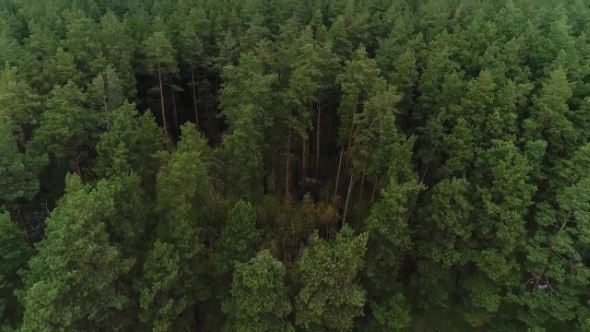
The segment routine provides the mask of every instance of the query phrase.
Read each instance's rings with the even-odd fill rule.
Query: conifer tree
[[[3,259],[0,265],[0,323],[5,328],[16,327],[22,322],[22,312],[24,310],[14,294],[18,291],[22,291],[23,284],[19,273],[26,269],[28,261],[34,252],[27,244],[23,233],[10,218],[9,213],[2,213],[0,216],[0,248],[3,254]]]
[[[167,125],[167,120],[165,106],[163,85],[163,81],[167,75],[174,74],[178,72],[176,57],[176,51],[166,35],[164,31],[156,31],[143,42],[143,53],[146,55],[145,64],[147,72],[158,77],[159,89],[161,105],[162,119],[165,135],[166,138],[168,134]]]
[[[294,331],[293,326],[285,320],[292,309],[283,280],[286,271],[282,263],[274,259],[267,250],[260,252],[257,256],[246,263],[237,263],[231,288],[231,295],[224,301],[222,309],[229,317],[223,328],[224,331]]]
[[[115,215],[113,197],[108,190],[94,189],[83,185],[77,175],[69,175],[66,181],[66,193],[47,222],[46,239],[37,245],[37,253],[31,260],[29,264],[30,271],[25,274],[26,293],[22,296],[25,309],[22,331],[85,330],[120,329],[120,311],[127,300],[115,285],[119,277],[128,271],[133,263],[133,259],[124,259],[118,249],[109,243],[109,237],[106,231],[106,222]]]
[[[208,173],[208,167],[204,157],[207,153],[206,143],[193,126],[187,124],[182,127],[183,135],[178,147],[158,174],[157,185],[157,209],[159,213],[159,220],[155,233],[155,239],[147,254],[142,277],[136,286],[140,294],[140,305],[142,309],[141,320],[151,328],[160,331],[167,331],[190,328],[193,323],[192,314],[195,301],[206,296],[206,286],[199,283],[203,272],[203,250],[201,230],[213,211],[213,188]],[[185,319],[177,319],[182,314]],[[187,187],[187,183],[194,184]],[[162,260],[167,263],[162,265]],[[182,187],[182,191],[177,190]]]
[[[352,331],[354,318],[363,315],[363,308],[365,301],[365,292],[357,281],[357,277],[363,265],[363,258],[366,249],[367,237],[366,232],[356,237],[350,227],[345,227],[339,233],[335,240],[330,242],[320,239],[317,233],[312,235],[309,240],[308,246],[298,262],[297,272],[301,288],[296,298],[296,324],[307,331]]]

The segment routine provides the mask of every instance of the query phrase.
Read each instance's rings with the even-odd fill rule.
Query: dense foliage
[[[590,331],[590,5],[587,1],[473,0],[0,0],[0,331],[234,331],[243,332],[284,331],[529,331]]]

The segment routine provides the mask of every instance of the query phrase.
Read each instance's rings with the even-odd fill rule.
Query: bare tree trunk
[[[351,126],[349,134],[347,151],[345,173],[348,172],[350,166],[351,156],[351,152],[352,142],[354,127],[354,122]]]
[[[191,83],[193,101],[195,117],[195,122],[197,130],[199,127],[198,107],[197,106],[196,86],[196,83],[194,75],[194,69],[195,68],[191,67],[191,73],[192,85]]]
[[[317,114],[316,135],[316,167],[315,171],[316,179],[316,185],[320,184],[319,183],[319,174],[320,152],[320,146],[321,124],[321,102],[318,102],[317,107]]]
[[[362,200],[364,185],[365,179],[365,175],[364,173],[362,174],[361,185],[359,194],[359,198],[358,200],[359,204],[360,204]]]
[[[175,93],[174,88],[172,84],[172,81],[170,81],[171,93],[172,93],[173,109],[174,122],[175,130],[177,137],[180,137],[178,122],[177,110],[176,106],[175,97]]]
[[[337,173],[335,186],[334,199],[334,203],[335,205],[337,194],[338,196],[338,188],[340,175],[342,163],[344,148],[345,147],[342,147],[339,160],[339,164]]]
[[[329,133],[329,137],[332,137],[333,135],[333,119],[334,117],[332,111],[330,111],[330,120]]]
[[[354,182],[354,176],[352,173],[350,180],[347,196],[344,210],[343,215],[343,220],[342,227],[344,227],[346,223],[347,212],[348,210],[350,199],[351,194]]]
[[[166,114],[165,110],[163,92],[162,77],[160,67],[158,63],[158,72],[159,82],[160,92],[161,102],[162,118],[164,130],[165,138],[167,142],[168,140],[168,134],[167,127]]]
[[[372,192],[371,199],[371,207],[374,203],[374,202],[377,186],[379,178],[379,176],[377,176],[377,179],[376,177]]]
[[[24,222],[24,219],[22,215],[22,210],[21,212],[20,207],[18,207],[18,211],[19,219],[26,237],[27,238],[27,242],[30,246],[31,245],[33,244],[31,239],[28,233],[26,226]]]
[[[84,183],[83,180],[82,176],[81,169],[78,157],[76,156],[74,160],[74,165],[76,174],[79,176],[81,182]]]
[[[289,185],[290,179],[290,155],[291,135],[291,130],[289,127],[288,136],[287,150],[286,167],[285,190],[285,198],[287,201],[290,197],[290,183]]]
[[[307,158],[306,160],[307,144],[307,137],[303,136],[305,137],[302,137],[303,142],[302,145],[302,186],[304,193],[305,191],[306,185],[305,180],[306,182],[306,166]]]
[[[546,268],[544,267],[542,268],[541,268],[539,276],[535,279],[535,281],[531,290],[531,296],[533,296],[534,297],[537,290],[540,282],[543,277],[545,274]]]

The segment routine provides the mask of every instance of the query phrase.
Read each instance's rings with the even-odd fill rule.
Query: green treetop
[[[286,316],[291,312],[292,306],[287,295],[287,290],[283,281],[286,271],[282,263],[273,258],[268,251],[264,250],[248,262],[236,264],[230,295],[223,303],[222,310],[229,316],[223,328],[224,331],[249,332],[294,332],[293,326],[286,321]]]
[[[87,331],[116,330],[120,321],[117,317],[127,299],[121,295],[115,285],[120,275],[128,271],[133,261],[122,258],[118,249],[110,244],[108,235],[105,228],[108,220],[113,217],[115,212],[113,198],[108,191],[83,187],[78,176],[69,176],[66,180],[66,194],[59,202],[51,217],[47,222],[46,238],[37,245],[37,254],[29,261],[30,272],[26,273],[24,278],[27,288],[22,300],[25,307],[25,311],[22,331],[83,330]]]
[[[297,273],[301,288],[296,298],[296,324],[307,331],[352,331],[354,318],[363,315],[363,309],[365,302],[365,292],[358,283],[357,276],[363,266],[363,257],[365,253],[368,235],[364,233],[356,237],[351,229],[347,227],[342,229],[334,241],[330,242],[320,239],[317,233],[311,236],[307,247],[298,262]]]

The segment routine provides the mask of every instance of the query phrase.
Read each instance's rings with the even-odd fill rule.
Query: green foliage
[[[166,75],[172,73],[176,73],[178,70],[176,59],[176,51],[166,35],[164,31],[155,31],[143,42],[142,49],[145,56],[145,66],[148,73],[162,75]]]
[[[89,150],[95,146],[97,139],[99,126],[104,115],[97,111],[89,110],[84,108],[86,96],[70,81],[66,86],[54,88],[50,97],[45,104],[46,109],[41,118],[39,127],[34,131],[32,140],[30,144],[34,151],[48,152],[50,157],[54,158],[62,168],[64,164],[79,172],[79,163],[89,157]]]
[[[39,98],[27,83],[18,77],[18,73],[16,69],[9,67],[5,68],[0,77],[0,106],[0,121],[14,125],[13,131],[17,136],[21,146],[25,145],[26,140],[30,138],[32,129],[37,125],[40,116],[41,106]]]
[[[409,227],[410,212],[420,190],[425,188],[415,179],[399,179],[392,166],[389,176],[388,185],[381,193],[381,198],[371,210],[371,214],[365,222],[364,229],[369,235],[367,254],[372,259],[367,262],[366,273],[373,286],[372,295],[382,296],[393,290],[396,284],[389,279],[398,275],[406,251],[411,249],[412,242]]]
[[[127,97],[135,97],[136,89],[136,82],[134,70],[132,66],[133,57],[135,49],[132,39],[125,30],[124,23],[115,15],[111,12],[107,12],[101,19],[98,34],[100,42],[102,46],[102,55],[105,58],[95,62],[96,72],[100,69],[107,70],[109,64],[111,64],[119,77],[123,95]],[[108,63],[106,69],[101,67],[103,61]]]
[[[93,65],[92,63],[98,55],[100,48],[100,40],[96,38],[98,28],[96,23],[82,12],[76,11],[63,13],[66,25],[66,39],[64,45],[73,56],[83,70],[88,71]]]
[[[374,318],[375,316],[375,323],[374,323],[368,327],[368,331],[408,331],[411,327],[411,314],[407,302],[401,294],[397,294],[383,304],[371,303],[371,311]]]
[[[229,132],[224,135],[223,148],[223,154],[227,162],[228,182],[234,187],[229,190],[239,197],[249,200],[259,199],[262,195],[262,178],[264,174],[263,153],[266,148],[264,139],[269,127],[273,125],[276,117],[273,113],[272,104],[273,100],[272,87],[277,80],[277,75],[266,75],[263,70],[261,59],[249,53],[240,57],[240,62],[238,66],[226,66],[223,70],[224,83],[221,90],[220,101],[222,110],[221,114],[225,117],[229,125]],[[241,88],[246,84],[250,87],[247,89]]]
[[[589,331],[588,314],[590,115],[590,7],[586,1],[526,1],[272,0],[26,1],[0,0],[0,206],[0,240],[5,260],[0,261],[0,330],[14,331],[296,331]]]
[[[340,85],[343,94],[339,109],[340,126],[339,131],[339,138],[342,140],[349,138],[352,133],[350,133],[353,122],[354,116],[360,104],[365,100],[373,93],[382,91],[381,86],[385,81],[379,76],[380,72],[374,60],[367,57],[367,52],[364,47],[360,47],[355,52],[352,60],[346,61],[344,71],[338,76],[337,81]]]
[[[16,139],[12,133],[11,126],[8,124],[0,121],[0,149],[2,152],[0,155],[0,201],[5,203],[21,199],[31,199],[37,194],[39,187],[38,175],[41,169],[46,163],[46,156],[36,157],[19,152]]]
[[[207,218],[212,211],[213,201],[213,188],[207,172],[207,164],[203,159],[207,152],[206,143],[192,125],[186,125],[182,128],[183,136],[177,150],[169,158],[158,174],[157,185],[157,209],[159,213],[159,220],[153,244],[147,253],[142,276],[136,287],[140,293],[141,320],[156,331],[167,331],[188,328],[191,319],[178,319],[178,315],[189,311],[197,298],[203,298],[206,294],[204,285],[199,284],[203,271],[202,261],[203,247],[200,234]],[[162,260],[168,261],[167,265],[161,265]]]
[[[227,162],[228,183],[232,184],[229,192],[233,192],[236,197],[240,197],[247,200],[255,200],[260,198],[263,190],[262,185],[262,180],[264,168],[262,151],[263,137],[262,133],[257,130],[255,115],[255,107],[252,105],[247,105],[241,112],[240,116],[233,125],[233,131],[229,134],[225,134],[222,146],[224,158]]]
[[[0,215],[0,249],[3,254],[3,259],[0,265],[0,323],[4,327],[16,326],[22,321],[22,307],[15,296],[15,292],[22,291],[23,283],[18,273],[26,268],[28,261],[33,253],[30,247],[26,244],[24,234],[11,220],[9,214],[4,213]]]
[[[79,85],[82,80],[82,74],[75,65],[74,56],[60,47],[59,47],[54,55],[49,57],[46,57],[43,64],[43,77],[37,88],[41,93],[48,93],[57,85],[67,85],[70,81]]]
[[[257,215],[251,204],[243,201],[238,201],[229,213],[227,222],[221,234],[221,256],[219,264],[222,271],[231,271],[233,263],[240,262],[245,263],[253,257],[260,241],[260,232],[256,227]]]
[[[105,71],[93,79],[92,83],[88,88],[88,101],[92,106],[93,108],[101,110],[108,113],[120,107],[124,100],[123,95],[123,89],[117,73],[111,66],[108,66]]]
[[[112,173],[118,171],[115,169],[116,157],[123,158],[133,171],[140,175],[145,181],[153,181],[158,167],[158,161],[155,154],[163,150],[164,143],[161,137],[160,132],[151,114],[146,113],[142,116],[139,116],[133,104],[125,103],[108,115],[107,122],[108,131],[102,134],[96,148],[98,156],[95,171],[100,177],[112,176]]]
[[[317,233],[310,237],[308,245],[298,262],[297,273],[301,289],[296,298],[296,324],[309,331],[351,331],[353,327],[353,321],[355,317],[362,316],[366,293],[358,283],[357,276],[363,266],[363,257],[365,253],[368,236],[367,232],[356,237],[351,229],[347,227],[341,230],[335,240],[330,242],[320,239]]]
[[[252,331],[294,331],[293,325],[284,321],[292,309],[283,280],[286,272],[285,267],[271,256],[268,250],[260,251],[257,256],[246,263],[236,263],[231,290],[231,294],[223,303],[222,309],[229,317],[223,328],[224,331],[239,331],[243,332]]]
[[[85,330],[93,330],[103,328],[117,328],[117,323],[121,308],[127,300],[114,285],[119,277],[130,269],[133,260],[122,258],[119,250],[110,244],[108,235],[105,228],[108,221],[115,213],[113,197],[108,190],[94,189],[81,185],[79,177],[74,175],[67,178],[67,193],[59,202],[51,217],[47,222],[46,238],[36,246],[37,253],[31,260],[29,264],[30,271],[25,274],[26,293],[22,295],[25,309],[22,331]]]

